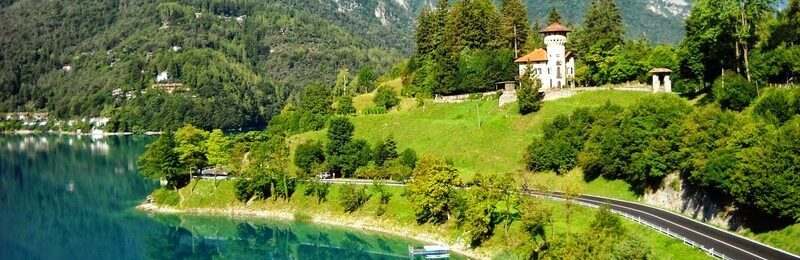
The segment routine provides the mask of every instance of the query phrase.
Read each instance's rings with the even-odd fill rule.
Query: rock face
[[[643,196],[644,203],[677,212],[689,217],[718,226],[726,227],[732,230],[738,230],[742,224],[742,218],[736,214],[736,208],[732,205],[723,204],[715,200],[711,195],[703,191],[695,190],[683,183],[678,174],[674,173],[669,175],[665,178],[661,188],[655,191],[648,192]]]

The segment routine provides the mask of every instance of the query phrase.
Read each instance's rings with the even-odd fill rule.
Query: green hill
[[[544,103],[540,111],[523,117],[517,113],[516,103],[500,108],[496,99],[480,101],[471,101],[454,104],[433,104],[428,99],[423,107],[416,107],[416,102],[407,99],[402,103],[400,111],[394,110],[382,115],[360,115],[350,119],[355,127],[355,138],[363,138],[374,144],[390,135],[397,141],[399,150],[409,147],[420,153],[429,153],[452,161],[465,177],[471,176],[477,173],[505,173],[523,170],[523,153],[534,137],[541,134],[543,124],[561,114],[568,114],[578,107],[597,107],[609,102],[623,106],[632,105],[637,99],[652,94],[645,92],[604,90],[600,91],[583,92],[571,97]],[[633,194],[628,189],[628,185],[621,181],[609,182],[601,180],[597,183],[590,186],[615,187],[614,189],[597,189],[599,193],[625,198],[633,198]],[[325,139],[325,130],[300,134],[292,137],[289,143],[298,144],[307,139]],[[552,178],[543,175],[534,181],[544,184],[564,184],[575,179]],[[585,189],[596,189],[588,186]]]

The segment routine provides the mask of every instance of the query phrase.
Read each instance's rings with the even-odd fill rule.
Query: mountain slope
[[[188,121],[204,127],[236,128],[264,124],[285,99],[298,88],[317,81],[331,83],[340,67],[353,71],[368,64],[380,70],[411,54],[410,32],[413,27],[409,15],[386,17],[397,23],[383,25],[376,22],[371,14],[360,15],[338,12],[333,4],[315,0],[301,1],[228,1],[210,0],[163,3],[149,0],[87,1],[75,6],[68,1],[20,0],[2,2],[6,6],[0,10],[0,90],[0,111],[23,111],[46,110],[61,118],[102,115],[120,119],[119,130],[162,128],[148,121],[159,118],[170,118],[169,127]],[[191,93],[177,93],[158,98],[142,93],[156,83],[182,83]],[[134,96],[141,94],[141,98],[126,99],[114,94],[115,90]],[[165,75],[164,82],[157,82],[157,75]],[[171,105],[158,107],[155,101]],[[141,109],[146,104],[153,109]]]

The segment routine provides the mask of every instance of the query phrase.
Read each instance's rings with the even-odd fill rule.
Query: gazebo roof
[[[667,68],[654,68],[650,70],[649,73],[657,74],[666,73],[672,73],[672,70],[671,70]]]
[[[542,33],[561,32],[570,32],[572,31],[568,28],[559,23],[556,22],[548,26],[541,30],[539,31]]]

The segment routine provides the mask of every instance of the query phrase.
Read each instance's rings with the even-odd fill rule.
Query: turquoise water
[[[49,135],[0,135],[0,259],[235,259],[396,259],[407,258],[407,246],[420,243],[396,237],[303,223],[217,217],[165,215],[148,215],[134,209],[158,184],[145,180],[136,173],[136,159],[153,137],[134,136],[98,138]]]

